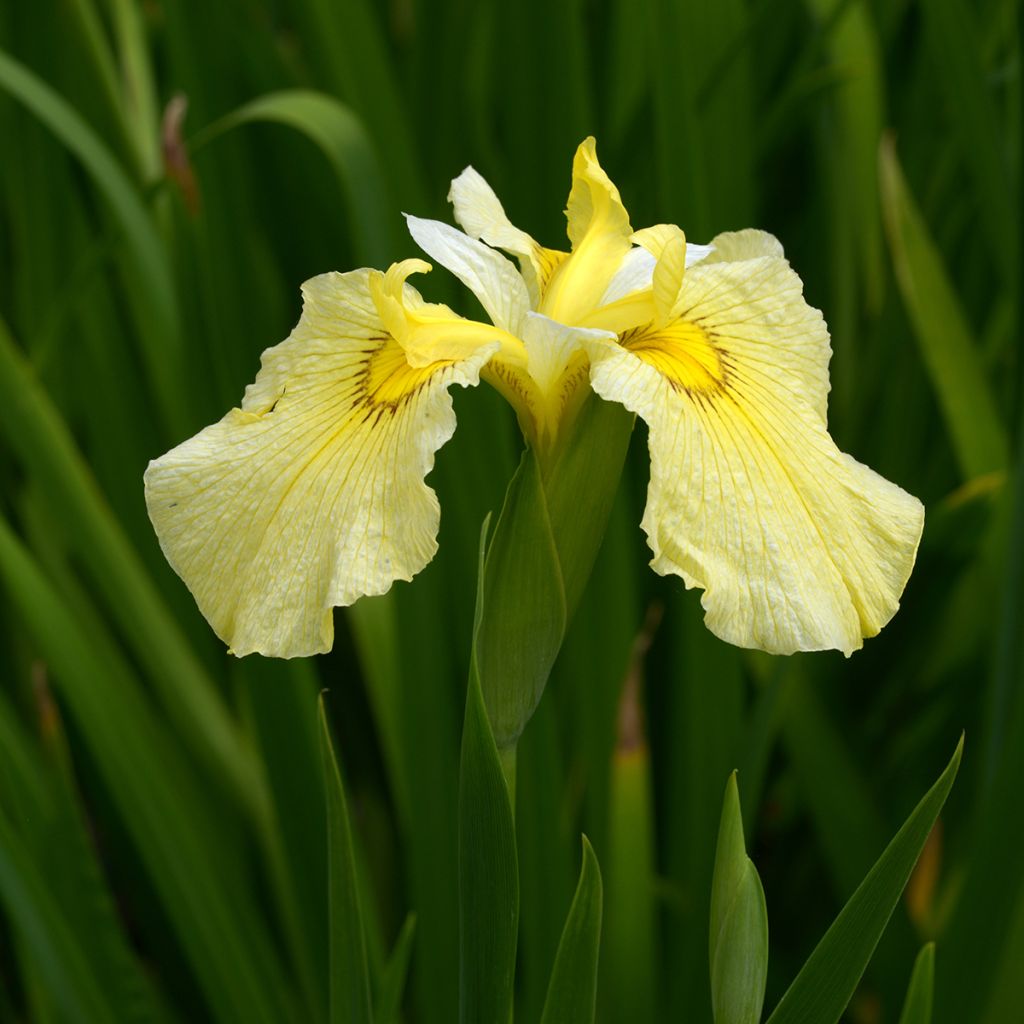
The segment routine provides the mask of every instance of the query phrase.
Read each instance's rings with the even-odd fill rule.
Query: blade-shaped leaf
[[[63,419],[0,319],[0,432],[38,482],[49,504],[60,511],[72,547],[88,568],[97,588],[106,596],[109,609],[158,687],[170,715],[177,721],[183,736],[209,764],[212,779],[225,779],[251,807],[257,810],[265,797],[258,786],[250,754],[242,746],[236,728],[211,678],[195,655],[128,540]]]
[[[140,297],[130,290],[129,299],[137,304],[136,314],[151,386],[169,427],[183,435],[187,420],[187,392],[181,367],[181,330],[172,274],[160,237],[132,182],[94,131],[64,99],[30,70],[0,51],[0,87],[26,106],[81,161],[112,210],[130,246],[132,257],[130,273],[138,281]]]
[[[358,117],[347,107],[331,96],[307,90],[287,90],[263,95],[232,112],[206,129],[200,136],[201,143],[240,125],[256,122],[274,122],[289,126],[303,133],[321,149],[336,175],[347,201],[354,227],[359,257],[373,265],[386,263],[392,255],[390,242],[393,235],[394,218],[387,213],[391,205],[385,201],[381,168],[372,143]]]
[[[4,812],[0,809],[0,898],[34,958],[49,992],[68,1020],[89,1024],[114,1024],[119,1019],[81,947],[83,937],[75,935],[63,917],[51,890],[26,846],[8,821]]]
[[[718,839],[712,889],[710,931],[710,969],[712,1002],[715,1024],[759,1024],[764,998],[768,960],[768,920],[764,894],[757,871],[745,850],[743,824],[735,771],[727,784]]]
[[[398,1024],[400,1009],[405,988],[416,927],[416,916],[411,912],[406,918],[384,970],[376,1000],[375,1024]]]
[[[460,765],[459,796],[459,940],[460,1024],[507,1024],[511,1014],[519,911],[519,889],[517,851],[511,799],[481,690],[476,663],[472,658],[467,692]],[[483,524],[480,549],[480,579],[477,598],[477,626],[484,614],[484,553],[490,517]]]
[[[929,943],[922,948],[916,959],[903,1009],[898,1024],[931,1024],[932,1018],[934,979],[934,943]]]
[[[1006,467],[1009,447],[971,330],[925,222],[908,189],[890,137],[884,140],[878,153],[883,207],[897,281],[965,479]]]
[[[373,1024],[369,972],[354,853],[345,791],[333,749],[322,696],[319,707],[323,765],[327,805],[328,835],[329,988],[330,998],[329,1018],[332,1024]]]
[[[939,778],[919,803],[823,937],[770,1017],[768,1024],[834,1024],[838,1022],[852,995],[891,916],[926,840],[953,784],[961,759],[963,743],[962,737],[950,762]]]
[[[474,660],[496,743],[502,749],[513,747],[540,700],[563,639],[566,621],[566,608],[561,569],[553,535],[540,470],[534,452],[528,448],[509,486],[502,511],[487,546],[474,640]]]
[[[588,839],[583,836],[583,855],[579,882],[563,931],[551,976],[541,1024],[590,1024],[594,1021],[601,928],[603,893],[599,864]]]
[[[268,1023],[290,1017],[291,993],[274,952],[268,928],[235,863],[231,822],[221,829],[216,806],[203,789],[193,767],[153,709],[116,648],[97,623],[81,624],[0,516],[0,578],[53,672],[54,686],[62,696],[118,810],[206,998],[212,1017],[224,1023],[242,1020]]]

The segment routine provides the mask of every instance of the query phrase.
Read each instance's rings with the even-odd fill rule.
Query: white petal
[[[517,335],[520,331],[523,319],[530,308],[530,297],[522,277],[514,265],[498,252],[483,243],[444,223],[405,215],[410,233],[419,246],[430,256],[456,276],[475,294],[495,325]]]
[[[509,220],[499,199],[486,181],[471,165],[452,181],[448,199],[453,204],[455,218],[467,234],[488,244],[524,258],[531,259],[537,244],[530,235],[514,226]]]

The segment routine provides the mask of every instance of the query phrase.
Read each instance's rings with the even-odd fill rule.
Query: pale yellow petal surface
[[[679,574],[689,587],[702,587],[707,626],[727,642],[777,653],[836,648],[849,655],[893,616],[913,564],[923,523],[923,509],[918,500],[835,448],[823,420],[829,340],[819,314],[802,302],[799,280],[777,252],[748,259],[703,262],[686,271],[682,287],[683,318],[664,328],[635,329],[615,344],[587,342],[594,391],[638,413],[648,423],[651,477],[643,523],[659,574]],[[737,254],[729,237],[715,252]]]
[[[508,218],[500,201],[486,180],[473,167],[468,167],[452,181],[448,199],[453,205],[455,219],[469,236],[519,257],[522,274],[530,295],[532,308],[538,308],[543,287],[564,255],[544,248],[526,232],[514,226]]]
[[[369,271],[324,275],[306,283],[302,318],[288,340],[264,353],[262,368],[241,407],[150,464],[145,477],[147,507],[166,557],[194,594],[202,613],[235,654],[260,653],[288,658],[328,651],[333,641],[332,608],[387,591],[395,579],[408,580],[428,563],[435,552],[439,513],[436,496],[423,480],[433,466],[435,453],[453,433],[455,420],[448,387],[477,384],[480,369],[497,346],[484,344],[469,358],[416,369],[410,366],[400,345],[386,331],[369,290]]]
[[[748,366],[771,375],[784,399],[786,394],[809,403],[824,424],[827,414],[827,398],[830,387],[828,372],[831,349],[827,327],[821,313],[803,300],[803,283],[784,258],[781,245],[772,235],[757,230],[720,234],[713,239],[711,255],[685,270],[677,308],[682,319],[698,324],[712,336],[728,337],[728,353]]]

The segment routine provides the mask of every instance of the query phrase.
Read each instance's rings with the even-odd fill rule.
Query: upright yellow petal
[[[923,524],[923,508],[918,500],[838,450],[826,430],[828,334],[820,315],[803,301],[801,285],[771,236],[748,232],[715,238],[713,254],[684,273],[680,295],[680,317],[665,325],[652,324],[624,333],[617,343],[587,341],[593,388],[603,397],[623,404],[648,422],[651,476],[644,522],[656,571],[680,575],[689,587],[701,587],[708,628],[729,642],[777,653],[835,648],[849,654],[890,620],[911,570]]]
[[[566,212],[572,252],[554,271],[541,297],[540,311],[551,318],[567,323],[578,323],[597,307],[630,250],[632,230],[618,191],[598,162],[595,141],[591,136],[579,146],[573,163],[573,179]]]
[[[369,288],[369,271],[342,274],[326,274],[305,283],[303,316],[288,340],[264,353],[261,370],[239,408],[150,464],[145,477],[147,507],[166,557],[191,590],[204,616],[237,656],[257,652],[286,658],[328,651],[333,641],[332,608],[387,591],[395,579],[408,580],[434,557],[439,517],[437,498],[423,480],[456,425],[448,387],[476,385],[481,368],[498,345],[486,342],[464,358],[411,367],[403,348],[387,330]]]

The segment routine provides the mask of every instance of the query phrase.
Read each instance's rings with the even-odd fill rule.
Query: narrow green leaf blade
[[[934,979],[934,943],[928,943],[921,950],[916,959],[908,989],[906,1000],[898,1024],[931,1024],[932,1018]]]
[[[152,387],[169,427],[181,435],[188,420],[185,388],[180,359],[182,351],[180,321],[171,269],[159,236],[132,182],[93,130],[63,98],[32,72],[0,50],[0,87],[26,106],[82,163],[113,212],[130,246],[133,260],[131,271],[145,294],[135,313],[145,308],[145,315],[139,317],[140,336]]]
[[[718,839],[712,889],[710,931],[710,969],[712,1002],[715,1024],[759,1024],[764,999],[768,960],[768,919],[764,893],[757,871],[745,851],[743,824],[735,771],[727,784]]]
[[[1007,466],[1009,446],[970,326],[923,218],[907,188],[892,140],[884,139],[879,151],[881,192],[890,247],[899,287],[965,479]]]
[[[350,824],[345,791],[334,753],[322,695],[319,704],[320,732],[328,818],[328,881],[329,945],[329,1018],[332,1024],[373,1024],[368,962]]]
[[[406,918],[384,970],[376,1000],[375,1024],[398,1024],[402,1000],[405,988],[416,928],[416,914],[410,913]]]
[[[461,754],[459,794],[459,934],[460,1024],[507,1024],[511,1015],[519,908],[518,864],[511,802],[475,669],[470,671]]]
[[[600,869],[596,856],[587,837],[582,836],[583,854],[579,881],[558,948],[540,1024],[593,1024],[596,1005],[597,977],[601,932],[603,893]]]
[[[770,1017],[768,1024],[836,1024],[850,1000],[906,884],[907,880],[953,784],[961,759],[963,744],[962,737],[950,762],[936,782],[919,803],[823,937]]]
[[[236,727],[214,683],[188,643],[135,552],[62,417],[0,318],[0,433],[38,483],[52,509],[59,510],[70,543],[85,565],[141,664],[147,668],[170,714],[187,740],[209,767],[212,778],[225,780],[249,807],[258,811],[265,797],[257,782],[251,756],[242,746]]]
[[[335,98],[314,91],[297,89],[274,92],[259,97],[222,118],[202,133],[201,140],[206,141],[235,127],[254,122],[273,122],[289,126],[304,134],[321,149],[336,174],[353,222],[357,251],[360,257],[372,265],[384,264],[390,260],[395,220],[388,212],[392,205],[386,198],[381,167],[372,142],[358,116]]]
[[[0,809],[0,896],[12,920],[32,953],[50,994],[69,1020],[86,1024],[116,1024],[117,1016],[81,948],[81,936],[75,936],[64,919],[46,882],[21,838],[17,836],[4,812]]]
[[[82,625],[0,515],[0,578],[53,671],[53,678],[112,797],[207,1000],[212,1018],[225,1023],[241,1020],[268,1023],[290,1018],[291,994],[260,909],[244,887],[244,876],[238,873],[230,821],[221,827],[217,811],[188,761],[149,704],[145,694],[98,621]]]

